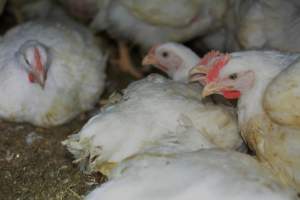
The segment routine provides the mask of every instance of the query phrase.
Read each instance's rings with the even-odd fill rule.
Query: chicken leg
[[[121,71],[128,73],[134,77],[139,79],[142,78],[143,75],[142,74],[139,70],[137,70],[133,64],[130,56],[129,49],[126,43],[122,41],[118,41],[118,46],[119,58],[114,60],[113,59],[113,63],[117,64],[120,68]]]

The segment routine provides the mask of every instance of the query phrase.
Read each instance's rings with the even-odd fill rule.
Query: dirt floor
[[[76,165],[72,165],[72,158],[60,143],[64,139],[70,134],[79,130],[85,120],[78,119],[66,125],[57,128],[47,129],[36,128],[29,125],[21,124],[17,124],[1,122],[0,127],[1,131],[0,136],[0,195],[0,199],[14,200],[37,199],[71,199],[80,199],[82,194],[84,194],[94,186],[88,183],[90,178],[80,172]]]

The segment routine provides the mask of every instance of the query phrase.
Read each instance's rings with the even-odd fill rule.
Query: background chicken
[[[156,1],[126,0],[121,0],[117,1],[100,1],[101,6],[97,15],[91,26],[98,30],[105,30],[114,35],[118,35],[124,38],[129,39],[145,47],[150,47],[155,44],[170,41],[185,41],[207,31],[207,30],[219,25],[217,20],[221,19],[226,9],[226,1],[214,0],[215,1],[199,0],[190,1],[184,0],[169,1],[154,0]]]
[[[204,105],[199,100],[198,90],[193,87],[166,79],[158,75],[151,75],[142,80],[132,83],[124,92],[122,99],[117,103],[107,107],[100,113],[91,119],[78,134],[74,135],[64,143],[73,154],[78,161],[88,162],[88,170],[92,171],[99,170],[105,174],[109,173],[110,168],[117,163],[151,146],[158,145],[165,145],[169,143],[183,149],[194,150],[202,148],[215,147],[235,149],[241,146],[242,142],[237,129],[235,119],[228,110],[212,105]]]
[[[177,43],[165,43],[152,47],[148,53],[143,60],[143,65],[153,65],[164,72],[168,74],[173,80],[188,83],[189,71],[198,63],[200,59],[198,55],[194,53],[191,49],[181,44]]]
[[[296,52],[300,52],[300,44],[298,41],[298,34],[300,30],[300,17],[299,13],[300,9],[299,4],[295,1],[291,0],[287,1],[279,0],[265,0],[259,1],[253,3],[245,13],[241,14],[241,25],[238,32],[237,36],[240,44],[243,49],[275,49],[285,51]]]
[[[256,160],[247,155],[232,151],[216,150],[201,150],[195,152],[185,153],[169,154],[166,156],[159,156],[155,154],[148,153],[137,155],[130,159],[121,163],[113,172],[109,181],[93,191],[84,199],[89,200],[96,200],[100,199],[111,200],[119,199],[130,200],[189,200],[201,198],[208,200],[222,199],[229,200],[248,200],[253,199],[262,200],[269,199],[278,200],[297,199],[297,195],[295,191],[285,188],[276,181],[269,172],[264,169]]]
[[[103,2],[107,0],[57,0],[68,12],[70,15],[75,17],[85,22],[89,22],[96,16],[98,9],[98,2]]]
[[[234,53],[217,58],[223,61],[211,66],[208,73],[206,85],[203,91],[203,97],[213,93],[221,94],[226,98],[239,98],[238,107],[238,116],[240,129],[243,137],[247,143],[256,153],[259,160],[266,164],[281,181],[294,187],[300,192],[300,163],[299,159],[300,155],[300,151],[298,142],[300,141],[299,126],[299,104],[296,99],[299,99],[299,63],[299,54],[285,54],[274,51],[268,52],[253,51],[249,52]],[[296,64],[289,65],[296,60]],[[203,65],[198,68],[204,68],[207,67]]]
[[[0,116],[5,119],[15,121],[29,122],[36,125],[46,127],[61,124],[73,118],[81,112],[91,109],[97,101],[103,90],[105,75],[104,71],[106,63],[106,59],[103,53],[96,45],[93,37],[89,31],[80,25],[76,24],[68,19],[61,19],[60,22],[48,20],[33,21],[18,26],[7,32],[4,36],[1,42],[0,63],[1,96],[5,97],[0,102]]]

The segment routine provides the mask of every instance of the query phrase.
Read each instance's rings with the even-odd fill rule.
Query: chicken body
[[[222,21],[222,28],[213,30],[202,39],[208,48],[224,51],[255,50],[263,49],[264,50],[276,50],[292,52],[300,52],[300,44],[297,38],[300,31],[300,17],[299,13],[300,9],[298,1],[288,0],[289,1],[281,0],[262,0],[258,1],[254,0],[234,0],[229,1],[227,14]]]
[[[194,37],[205,33],[212,28],[220,26],[220,22],[226,10],[227,5],[227,1],[213,0],[214,1],[202,0],[195,0],[191,1],[187,0],[169,0],[165,1],[157,0],[152,1],[132,0],[122,0],[116,1],[102,0],[98,2],[99,4],[99,10],[97,15],[91,25],[95,30],[105,30],[113,35],[130,40],[146,48],[148,48],[156,44],[171,41],[178,41],[176,42],[186,41]]]
[[[248,200],[252,199],[263,200],[267,199],[278,200],[297,199],[297,195],[295,191],[284,187],[277,182],[271,174],[267,171],[254,159],[247,155],[231,151],[212,149],[193,152],[170,154],[163,156],[155,154],[147,153],[137,155],[130,159],[121,163],[113,172],[108,181],[90,193],[85,199],[88,200],[96,200],[100,199],[111,200],[121,199],[128,200],[193,200],[201,198],[207,200],[223,199],[226,200]]]
[[[178,151],[189,151],[204,148],[219,147],[223,148],[236,149],[243,143],[237,131],[237,126],[236,121],[232,114],[227,110],[210,104],[205,105],[201,103],[197,93],[198,89],[192,86],[166,79],[159,75],[151,75],[144,79],[133,83],[124,91],[124,95],[118,103],[107,107],[100,113],[94,117],[84,126],[80,132],[63,142],[79,161],[88,161],[88,171],[92,171],[99,170],[105,174],[109,174],[111,168],[121,161],[137,153],[154,146],[165,146],[163,145],[177,146]],[[207,123],[212,120],[215,123]]]
[[[208,81],[203,91],[204,97],[209,93],[218,93],[228,97],[238,94],[237,99],[240,94],[238,105],[238,114],[239,124],[242,135],[246,142],[256,153],[258,159],[262,162],[283,182],[295,188],[300,192],[300,151],[299,144],[300,140],[299,127],[299,95],[299,54],[286,54],[274,51],[267,52],[257,51],[230,54],[229,61],[219,68],[215,78],[211,77],[211,72],[208,76]]]
[[[106,58],[103,53],[95,44],[94,38],[90,32],[83,27],[68,20],[60,20],[67,23],[45,20],[33,21],[18,26],[7,32],[4,36],[0,44],[1,48],[0,55],[0,78],[1,82],[0,91],[2,98],[0,102],[0,114],[1,118],[12,121],[23,122],[28,122],[38,126],[48,127],[65,123],[83,111],[91,109],[97,101],[103,90],[105,75]],[[43,70],[44,80],[33,80],[37,73],[31,74],[30,65],[39,65],[38,71]],[[42,52],[38,49],[43,48]]]

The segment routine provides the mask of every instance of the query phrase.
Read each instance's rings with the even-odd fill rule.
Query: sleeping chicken
[[[127,158],[152,146],[156,146],[167,145],[176,146],[184,151],[196,150],[202,148],[218,147],[223,148],[235,149],[241,146],[242,141],[238,133],[236,120],[228,110],[220,107],[208,104],[206,105],[202,104],[199,98],[198,89],[185,84],[166,79],[159,75],[151,75],[144,79],[133,83],[125,90],[122,98],[117,102],[108,106],[100,113],[91,119],[89,121],[78,134],[73,135],[63,143],[75,157],[78,162],[87,162],[87,171],[93,171],[98,170],[105,174],[109,174],[110,170],[119,162]]]
[[[283,182],[295,188],[300,192],[300,126],[299,122],[300,104],[299,102],[300,94],[299,86],[300,68],[299,54],[290,54],[273,51],[250,51],[246,52],[235,53],[228,55],[219,55],[214,58],[211,65],[201,65],[192,71],[192,73],[201,73],[206,85],[202,93],[204,97],[214,93],[220,94],[229,99],[235,99],[239,98],[238,107],[238,116],[240,129],[243,137],[248,144],[256,153],[258,159],[262,162]]]
[[[0,117],[9,121],[28,122],[38,126],[47,127],[62,124],[70,120],[80,113],[90,109],[94,106],[103,90],[105,76],[104,72],[106,63],[106,59],[102,51],[96,46],[92,34],[86,29],[68,19],[65,20],[61,19],[61,22],[47,20],[32,21],[18,26],[7,32],[2,39],[0,46],[0,93],[1,97],[0,104]]]
[[[108,181],[87,195],[86,200],[179,200],[195,200],[199,199],[212,200],[220,199],[225,200],[296,200],[297,196],[296,192],[283,186],[275,180],[271,173],[267,171],[254,159],[247,155],[232,151],[211,149],[185,153],[167,154],[163,156],[157,154],[147,153],[137,155],[132,158],[121,163],[113,172]]]
[[[143,60],[143,65],[154,65],[154,66],[168,74],[173,80],[188,83],[189,72],[199,61],[200,58],[190,49],[182,44],[168,42],[170,43],[164,43],[157,46],[152,47],[148,53]]]

